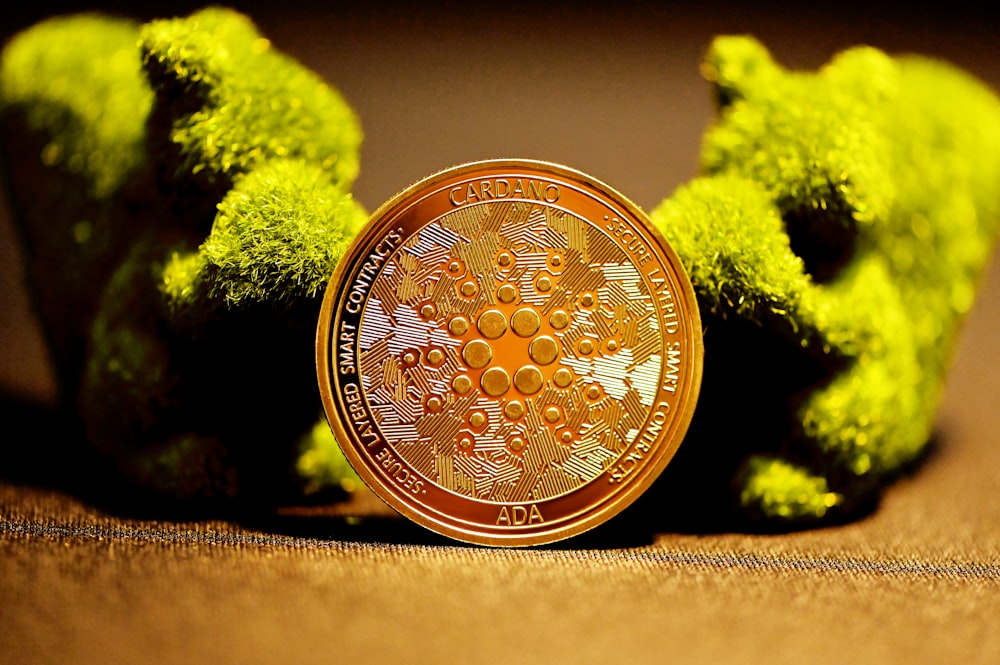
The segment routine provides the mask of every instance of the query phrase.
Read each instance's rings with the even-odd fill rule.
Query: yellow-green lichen
[[[300,476],[304,481],[304,489],[308,495],[324,489],[334,487],[349,492],[353,491],[361,486],[361,480],[347,461],[336,440],[328,423],[324,420],[319,420],[315,425],[299,442],[300,454],[296,463],[296,468]]]
[[[739,501],[754,517],[795,521],[809,520],[813,521],[822,519],[844,500],[838,493],[830,491],[825,478],[813,475],[804,469],[780,460],[754,456],[748,460],[745,472],[747,480],[742,487]]]
[[[882,484],[919,455],[928,442],[955,337],[993,247],[1000,214],[1000,101],[984,85],[947,64],[913,56],[893,57],[869,47],[849,48],[817,72],[791,72],[776,64],[762,45],[748,37],[721,37],[712,44],[703,70],[716,87],[720,115],[703,137],[703,175],[663,202],[652,215],[689,270],[706,324],[706,383],[725,381],[735,385],[714,403],[710,387],[692,429],[703,438],[686,445],[712,445],[710,441],[744,440],[733,452],[746,460],[736,478],[742,508],[750,514],[782,520],[816,520],[835,508],[849,511],[868,502]],[[731,352],[735,337],[726,330],[747,331],[747,325],[761,331],[754,362]],[[734,396],[767,406],[730,427]],[[727,358],[725,367],[714,367],[712,357]],[[754,436],[755,429],[768,432],[764,441]],[[746,370],[766,368],[772,376]],[[831,492],[841,499],[825,504]]]
[[[348,242],[365,216],[348,191],[357,171],[361,132],[356,116],[336,90],[270,44],[247,16],[216,6],[185,17],[140,24],[93,14],[44,21],[18,35],[3,52],[2,151],[32,266],[33,286],[45,327],[72,351],[55,354],[68,403],[77,407],[90,442],[113,459],[127,479],[154,492],[185,500],[215,496],[274,497],[303,484],[296,472],[299,439],[312,428],[319,407],[312,350],[315,322],[323,290]],[[323,476],[314,455],[312,474]],[[39,136],[38,147],[23,137]]]
[[[24,108],[29,129],[47,135],[48,139],[39,158],[46,167],[61,168],[85,178],[90,184],[92,195],[97,198],[109,197],[143,161],[144,122],[154,99],[142,75],[137,49],[138,23],[93,14],[50,19],[15,37],[4,49],[0,69],[0,106]]]
[[[178,172],[213,179],[219,175],[228,180],[274,158],[302,159],[321,168],[332,182],[348,187],[357,175],[361,128],[352,110],[338,93],[309,70],[273,48],[246,16],[224,9],[208,8],[185,18],[157,20],[142,26],[140,42],[144,67],[170,121],[169,140],[179,147],[183,162],[177,166]]]

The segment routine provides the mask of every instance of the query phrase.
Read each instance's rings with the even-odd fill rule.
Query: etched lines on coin
[[[584,221],[545,206],[517,204],[501,214],[489,206],[452,213],[421,229],[389,264],[389,279],[399,286],[379,291],[396,297],[368,306],[365,316],[385,317],[382,330],[387,347],[406,341],[397,373],[375,358],[362,364],[382,369],[366,373],[370,401],[379,418],[403,438],[399,448],[405,460],[415,445],[431,446],[438,454],[412,457],[422,473],[445,488],[483,498],[541,499],[591,481],[629,447],[650,407],[663,354],[653,297],[621,249]],[[459,418],[459,446],[428,442],[420,433],[440,426],[420,422],[420,418]],[[421,400],[418,419],[404,404],[411,394]],[[497,477],[510,478],[510,484],[497,483]],[[472,420],[470,408],[484,415]],[[551,247],[539,246],[540,239],[553,243]]]

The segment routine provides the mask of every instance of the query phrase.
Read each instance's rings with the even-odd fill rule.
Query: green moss
[[[307,163],[276,160],[240,179],[221,204],[212,230],[202,247],[210,272],[215,294],[235,306],[247,300],[284,305],[296,300],[321,298],[336,264],[367,216],[350,196],[331,186],[320,171]]]
[[[334,437],[329,425],[325,420],[321,420],[299,441],[299,456],[295,466],[300,476],[304,480],[306,493],[311,494],[327,488],[339,488],[350,493],[361,486],[361,481],[345,458],[338,443]]]
[[[18,36],[4,53],[3,151],[29,256],[37,257],[33,278],[46,325],[76,347],[59,357],[68,403],[77,406],[90,442],[113,459],[126,479],[157,493],[184,500],[224,496],[271,500],[301,486],[295,466],[300,438],[313,427],[319,407],[313,352],[316,319],[327,280],[365,215],[347,190],[357,172],[360,131],[356,117],[339,94],[294,60],[276,51],[245,15],[212,7],[187,17],[139,24],[93,15],[47,21]],[[78,245],[94,248],[79,261]],[[314,460],[310,478],[324,474]]]
[[[169,140],[179,147],[181,163],[174,166],[177,174],[199,176],[213,182],[220,175],[226,182],[273,158],[306,160],[324,170],[331,181],[348,187],[358,173],[358,149],[362,134],[357,119],[342,97],[313,73],[285,55],[275,51],[247,17],[225,9],[209,8],[185,18],[154,21],[142,27],[140,43],[143,63],[170,125]]]
[[[170,254],[161,272],[159,288],[165,299],[167,307],[175,317],[182,316],[182,310],[205,308],[206,288],[203,277],[207,262],[205,256],[197,250],[175,251]]]
[[[337,262],[367,216],[349,194],[330,184],[321,170],[308,163],[288,160],[273,160],[238,179],[221,204],[211,231],[197,251],[173,254],[163,270],[161,288],[173,317],[180,319],[197,319],[227,308],[243,308],[263,305],[279,312],[301,302],[316,302],[322,295]]]
[[[762,187],[746,178],[720,176],[716,178],[698,178],[683,187],[650,214],[652,219],[683,260],[690,277],[698,290],[701,308],[708,313],[724,318],[738,317],[788,336],[797,335],[811,313],[803,311],[803,294],[810,286],[801,259],[792,252],[778,212]],[[815,335],[815,325],[809,328]]]
[[[100,291],[134,236],[132,221],[115,212],[126,192],[143,171],[146,161],[144,147],[146,115],[154,98],[141,73],[137,45],[139,24],[124,20],[82,15],[46,20],[14,36],[4,48],[0,62],[0,167],[8,187],[8,199],[16,227],[27,249],[24,253],[32,295],[65,398],[69,401],[79,382],[86,334]]]
[[[706,59],[705,75],[715,83],[720,115],[703,139],[704,176],[681,189],[654,211],[653,218],[674,245],[690,273],[706,323],[706,363],[715,355],[727,358],[726,377],[706,375],[706,382],[728,380],[738,386],[718,401],[702,400],[694,427],[707,441],[743,439],[735,454],[747,460],[736,479],[745,512],[781,520],[815,520],[865,504],[898,471],[919,456],[928,442],[957,332],[994,245],[1000,206],[1000,102],[982,83],[943,63],[916,57],[895,58],[864,46],[843,52],[818,72],[790,72],[778,66],[759,42],[742,36],[716,39]],[[753,423],[724,424],[734,411],[733,395],[749,395],[767,407],[763,421],[782,411],[786,422],[768,429],[767,441],[752,436]],[[712,329],[737,330],[739,322],[761,329],[760,357],[751,363],[722,347],[734,345],[734,335],[712,335]],[[787,367],[809,362],[813,372],[795,375]],[[760,377],[761,366],[783,377]],[[830,491],[841,498],[827,505]]]
[[[144,124],[154,98],[142,75],[137,50],[138,24],[132,21],[110,19],[95,14],[49,19],[16,36],[4,49],[0,71],[2,105],[25,108],[28,127],[49,137],[39,158],[46,166],[63,168],[86,179],[95,198],[109,197],[143,161]]]
[[[893,200],[896,184],[887,161],[888,137],[873,120],[871,110],[887,96],[873,94],[872,89],[892,88],[881,80],[891,78],[892,66],[885,55],[870,48],[854,51],[840,58],[862,70],[881,73],[870,81],[855,81],[844,68],[824,70],[820,75],[788,72],[775,65],[756,42],[730,38],[717,41],[710,55],[729,76],[724,81],[732,101],[720,109],[720,118],[704,137],[701,162],[706,173],[737,173],[765,187],[788,226],[788,233],[814,276],[824,278],[835,271],[844,246],[852,242],[857,231],[887,217]],[[736,71],[725,62],[730,50],[743,59],[758,58],[760,62],[743,63]],[[733,77],[744,70],[750,72],[744,81]]]
[[[155,297],[151,277],[157,271],[151,257],[156,255],[148,243],[143,243],[134,250],[118,269],[107,284],[89,336],[90,344],[79,399],[79,406],[89,438],[101,451],[112,456],[131,455],[143,448],[145,439],[157,438],[157,432],[163,427],[162,416],[171,411],[176,401],[177,380],[171,368],[174,352],[167,337],[162,335],[155,317],[149,311],[148,302]]]
[[[825,479],[811,474],[806,470],[776,459],[754,456],[749,459],[745,470],[746,480],[742,487],[740,501],[747,511],[758,518],[794,521],[813,521],[821,519],[842,502],[843,497],[829,490]]]

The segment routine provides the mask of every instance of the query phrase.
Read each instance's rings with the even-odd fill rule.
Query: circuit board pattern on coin
[[[677,259],[640,210],[611,188],[577,171],[542,162],[495,160],[454,167],[411,186],[380,207],[339,264],[325,296],[317,332],[317,371],[325,411],[345,455],[369,487],[396,510],[427,527],[463,541],[497,545],[527,545],[555,541],[593,527],[620,511],[653,482],[673,455],[688,427],[700,385],[702,354],[700,322],[692,288]]]
[[[408,240],[384,267],[362,314],[359,339],[362,386],[375,420],[398,454],[426,479],[454,492],[486,500],[520,502],[548,499],[573,490],[604,472],[634,441],[654,402],[664,352],[663,337],[650,292],[624,250],[593,224],[551,205],[515,201],[469,205],[430,223]]]

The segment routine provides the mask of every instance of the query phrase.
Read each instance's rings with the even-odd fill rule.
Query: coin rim
[[[501,158],[466,162],[440,170],[398,191],[374,211],[341,256],[325,291],[317,325],[316,340],[317,377],[326,419],[348,462],[373,493],[394,510],[432,531],[459,541],[479,545],[519,547],[547,544],[573,537],[603,524],[637,500],[659,476],[673,458],[687,434],[697,404],[702,379],[704,352],[701,319],[694,290],[687,272],[673,248],[640,207],[619,191],[594,177],[565,165],[534,159]],[[483,169],[525,169],[543,175],[548,174],[588,188],[624,209],[656,242],[676,276],[682,299],[688,313],[689,342],[692,350],[682,404],[683,408],[675,417],[674,436],[669,440],[661,440],[658,456],[653,462],[644,464],[625,488],[608,493],[595,509],[593,504],[581,511],[585,516],[565,515],[550,529],[507,535],[501,535],[453,526],[462,519],[452,516],[450,524],[444,524],[399,498],[400,492],[377,476],[350,443],[353,439],[344,423],[336,402],[331,374],[334,370],[332,332],[340,318],[340,311],[334,311],[338,293],[347,274],[361,257],[359,250],[367,246],[377,231],[384,232],[379,222],[419,191],[433,187],[440,181],[470,174]],[[447,515],[446,511],[433,507],[431,512]],[[419,203],[419,198],[409,203],[408,208]]]

